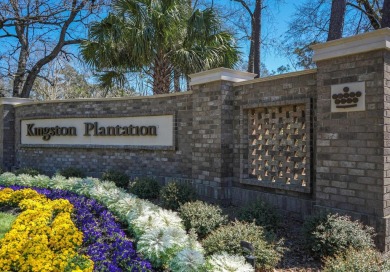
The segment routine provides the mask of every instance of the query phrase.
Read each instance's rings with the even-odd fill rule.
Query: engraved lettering
[[[143,135],[144,136],[149,134],[149,131],[148,127],[142,126],[140,130],[142,136]]]
[[[141,126],[133,125],[123,126],[119,125],[111,126],[99,126],[98,122],[84,122],[84,132],[83,136],[145,136],[157,136],[157,126]],[[76,127],[58,126],[58,125],[51,127],[36,127],[34,123],[27,123],[26,126],[26,136],[41,136],[44,141],[48,141],[54,136],[77,136],[77,131]]]
[[[34,134],[32,130],[32,129],[34,125],[35,124],[27,124],[27,135],[25,136],[34,136]]]
[[[153,136],[157,136],[157,127],[155,126],[149,126],[149,135]]]
[[[90,123],[85,123],[84,122],[85,128],[84,136],[90,136],[90,134],[89,134],[91,130],[94,130],[95,126],[94,124]]]
[[[57,126],[53,127],[37,127],[36,128],[34,124],[27,124],[27,135],[25,136],[42,136],[43,141],[48,141],[50,140],[52,136],[77,136],[77,134],[76,127],[61,127]]]

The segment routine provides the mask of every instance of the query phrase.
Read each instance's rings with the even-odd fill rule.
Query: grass
[[[17,217],[17,216],[11,214],[0,212],[0,238],[1,240],[4,236],[11,228],[12,223],[14,222]]]

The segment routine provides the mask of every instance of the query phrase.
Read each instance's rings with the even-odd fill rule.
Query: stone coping
[[[176,149],[175,142],[173,145],[167,146],[157,146],[135,145],[98,145],[88,144],[90,145],[82,144],[67,145],[57,144],[50,144],[46,145],[38,144],[19,144],[21,149],[22,148],[30,148],[35,149],[33,148],[43,149],[41,148],[48,149],[62,149],[60,148],[69,149],[83,149],[81,150],[90,149],[103,149],[124,150],[128,151],[143,150],[147,150],[152,151],[150,150],[159,151],[175,151]]]
[[[33,102],[33,100],[28,98],[8,97],[2,97],[4,98],[0,98],[0,105],[18,105],[22,104],[29,103]]]
[[[217,81],[223,80],[233,82],[238,82],[245,81],[253,79],[256,75],[256,74],[225,68],[219,67],[221,68],[217,68],[189,75],[191,79],[190,84],[190,86],[202,84]]]
[[[234,83],[233,86],[242,86],[246,85],[251,84],[262,82],[270,81],[287,78],[300,76],[302,75],[313,74],[317,73],[317,69],[307,69],[309,70],[305,70],[293,72],[272,76],[250,80],[242,82]]]
[[[29,105],[40,104],[63,103],[67,103],[86,102],[100,102],[121,101],[132,100],[153,99],[164,98],[178,96],[192,95],[193,91],[188,91],[184,92],[164,94],[163,94],[147,96],[131,96],[125,97],[103,98],[86,98],[57,100],[37,101],[33,101],[30,99],[22,104],[14,104],[15,106],[16,107]]]
[[[366,33],[360,34],[355,36],[343,38],[311,46],[312,49],[314,50],[313,61],[318,61],[350,55],[382,49],[390,49],[390,28],[385,28]]]

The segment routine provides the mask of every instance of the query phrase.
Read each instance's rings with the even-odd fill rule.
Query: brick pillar
[[[313,58],[318,66],[317,83],[318,98],[317,111],[316,177],[315,192],[316,209],[329,211],[352,215],[354,219],[359,219],[375,228],[378,234],[377,243],[380,249],[389,251],[390,239],[389,219],[390,211],[390,109],[390,65],[389,45],[390,39],[390,29],[382,29],[377,31],[313,46],[315,54]],[[360,96],[354,101],[359,92]]]
[[[22,103],[33,102],[29,99],[13,98],[0,98],[0,113],[2,117],[0,120],[0,167],[4,170],[8,171],[12,169],[15,165],[15,119],[14,106]]]
[[[224,68],[215,69],[190,75],[193,94],[193,132],[192,137],[193,141],[192,152],[192,177],[196,184],[199,194],[211,200],[226,203],[230,201],[230,189],[233,176],[233,102],[234,98],[233,83],[253,79],[255,75],[250,73],[236,71]]]

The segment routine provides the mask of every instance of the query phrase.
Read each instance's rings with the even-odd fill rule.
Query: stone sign
[[[100,145],[105,146],[109,145],[132,146],[173,146],[173,115],[162,115],[160,116],[126,117],[108,118],[73,118],[51,119],[39,119],[21,120],[21,144],[38,145]]]

